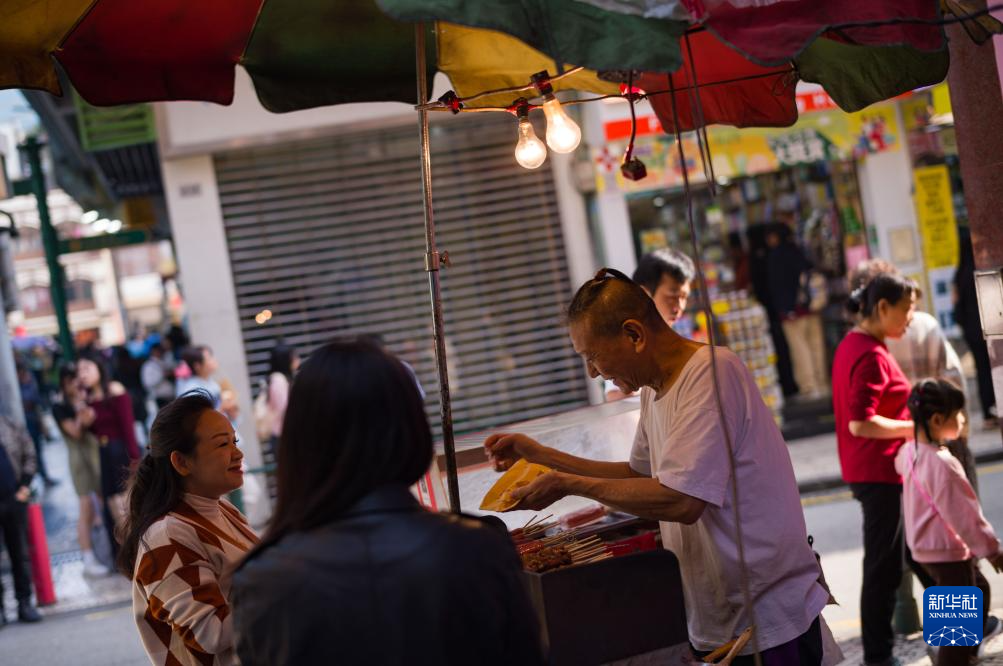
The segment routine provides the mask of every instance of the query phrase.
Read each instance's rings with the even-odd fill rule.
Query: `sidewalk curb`
[[[807,480],[802,482],[798,482],[799,493],[803,495],[808,494],[837,489],[846,488],[847,484],[843,480],[841,476],[833,476]],[[1003,460],[1003,449],[983,452],[975,456],[976,464],[982,464],[996,462]]]

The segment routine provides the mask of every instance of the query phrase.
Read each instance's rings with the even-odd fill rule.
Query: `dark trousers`
[[[26,428],[32,440],[36,454],[36,460],[38,473],[45,481],[49,481],[51,478],[48,473],[44,457],[44,440],[41,423],[33,419],[26,419]]]
[[[793,369],[789,346],[779,316],[769,316],[768,321],[771,337],[774,344],[776,355],[776,366],[780,385],[785,396],[797,394],[800,390],[794,378]]]
[[[18,603],[30,602],[32,594],[32,585],[30,563],[27,547],[27,519],[26,504],[12,498],[0,501],[0,531],[2,531],[3,542],[11,562],[12,576],[14,580],[15,594]],[[0,583],[0,604],[2,604],[3,594],[2,580]]]
[[[823,647],[821,633],[820,621],[817,617],[808,630],[797,638],[784,644],[765,650],[760,655],[763,666],[821,666],[823,656]],[[740,656],[731,662],[735,666],[752,666],[756,663],[753,655]],[[694,651],[697,658],[701,660],[711,653]]]
[[[864,558],[860,610],[865,663],[880,662],[892,656],[894,641],[892,622],[897,595],[905,564],[909,564],[924,588],[933,584],[932,577],[913,561],[905,546],[901,515],[901,485],[878,483],[851,483],[850,487],[855,499],[861,503],[863,515]]]
[[[991,590],[988,582],[979,570],[975,559],[966,561],[939,563],[925,563],[921,565],[934,579],[934,584],[940,586],[976,586],[980,588],[983,594],[983,613],[984,621],[983,632],[987,629],[991,606]],[[978,647],[941,647],[938,651],[936,662],[936,666],[967,666],[970,657],[977,655]]]
[[[992,368],[987,343],[983,337],[979,318],[967,323],[961,322],[962,329],[965,340],[972,353],[976,368],[978,390],[984,418],[992,416],[988,410],[996,404],[995,395],[992,379]]]

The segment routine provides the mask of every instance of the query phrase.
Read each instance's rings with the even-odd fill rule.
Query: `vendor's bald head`
[[[624,322],[631,319],[638,321],[655,330],[667,327],[652,299],[643,289],[624,274],[614,269],[603,268],[595,276],[580,287],[567,309],[567,324],[585,323],[592,335],[605,337],[614,336],[620,333]]]

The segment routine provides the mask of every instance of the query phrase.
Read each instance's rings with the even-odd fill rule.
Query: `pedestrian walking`
[[[121,525],[125,515],[125,488],[130,466],[139,458],[139,447],[136,438],[131,401],[123,386],[117,382],[109,381],[107,372],[103,364],[95,359],[83,358],[77,362],[78,378],[88,406],[94,411],[94,419],[86,429],[98,439],[101,483],[101,494],[104,500],[106,525],[109,531],[113,548],[117,542],[114,533],[114,527]]]
[[[986,341],[983,334],[974,278],[975,266],[974,253],[970,230],[967,226],[959,226],[958,230],[960,249],[959,264],[955,274],[953,286],[954,310],[954,318],[962,330],[966,344],[972,353],[976,369],[977,384],[985,429],[994,429],[998,427],[997,410],[992,374],[992,368]]]
[[[128,510],[118,562],[119,570],[133,581],[133,612],[143,645],[153,664],[160,666],[171,664],[227,666],[236,662],[229,600],[231,569],[258,540],[244,516],[222,497],[243,485],[242,457],[235,432],[226,417],[214,409],[213,399],[206,392],[195,390],[175,400],[159,411],[151,429],[149,450],[133,473],[129,487]]]
[[[53,416],[66,444],[72,483],[77,494],[79,505],[77,532],[84,565],[84,574],[92,576],[102,576],[110,574],[110,570],[98,561],[93,549],[92,527],[100,522],[94,508],[101,502],[101,465],[100,446],[97,438],[89,429],[96,418],[96,411],[87,404],[84,393],[78,381],[76,364],[69,363],[62,366],[59,373],[60,401],[52,406]]]
[[[154,415],[175,397],[174,373],[173,375],[174,364],[171,357],[167,354],[162,343],[154,343],[151,347],[149,356],[143,363],[141,367],[141,381],[146,394],[146,400],[153,405],[152,411]]]
[[[38,473],[47,487],[55,486],[58,482],[49,475],[44,460],[44,432],[42,423],[41,412],[43,397],[34,377],[29,369],[23,365],[17,364],[17,373],[26,427],[35,449]]]
[[[198,389],[203,390],[209,394],[213,401],[215,409],[220,409],[222,398],[222,389],[219,383],[213,376],[218,368],[218,363],[211,349],[203,344],[186,348],[182,353],[183,364],[177,373],[176,396],[178,397],[190,391]]]
[[[27,507],[30,497],[29,485],[36,472],[36,461],[34,445],[26,429],[0,414],[0,529],[10,562],[17,604],[17,619],[22,622],[38,622],[42,618],[32,603],[32,584],[29,555],[27,549]],[[0,581],[0,627],[6,624],[7,620],[3,606],[4,592]]]
[[[863,578],[860,605],[865,664],[894,664],[892,616],[903,568],[904,546],[900,527],[902,482],[894,464],[895,454],[914,429],[907,406],[910,384],[884,343],[887,338],[901,338],[912,319],[919,288],[910,280],[897,274],[881,273],[851,293],[847,306],[851,313],[860,316],[859,324],[847,334],[837,348],[833,364],[832,385],[836,433],[843,478],[862,507],[864,547]],[[930,580],[925,571],[920,570],[916,573],[922,582]]]
[[[923,379],[930,378],[946,379],[954,383],[967,396],[965,375],[960,358],[935,317],[925,312],[916,309],[903,337],[896,339],[886,337],[885,344],[911,385]],[[968,445],[967,414],[966,426],[957,439],[947,443],[950,452],[962,463],[969,481],[978,494],[978,484],[975,459]],[[871,278],[882,273],[900,273],[896,266],[884,260],[876,258],[862,263],[855,271],[851,281],[854,286],[865,286]]]
[[[978,558],[986,558],[997,571],[1003,570],[1003,551],[999,540],[983,513],[978,500],[961,464],[946,448],[946,442],[956,439],[965,426],[964,395],[953,383],[943,380],[929,379],[916,383],[907,403],[914,423],[914,437],[900,448],[895,460],[896,469],[904,478],[902,501],[906,538],[914,558],[940,586],[978,586],[983,592],[984,628],[983,642],[1003,631],[1003,623],[988,612],[991,607],[991,588],[978,567]],[[935,662],[936,666],[965,666],[978,656],[979,647],[939,647]]]
[[[472,517],[442,515],[422,509],[408,488],[426,473],[433,459],[433,442],[422,399],[409,372],[399,360],[369,342],[331,343],[310,354],[292,384],[279,453],[279,494],[276,512],[263,539],[234,576],[232,598],[237,649],[242,666],[281,664],[400,664],[414,661],[441,664],[520,664],[530,666],[543,663],[535,615],[523,583],[519,559],[507,534]]]

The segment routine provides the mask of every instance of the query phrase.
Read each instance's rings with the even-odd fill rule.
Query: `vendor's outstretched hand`
[[[526,486],[516,488],[511,491],[511,498],[519,500],[516,510],[542,510],[568,495],[564,482],[565,475],[559,472],[549,472],[542,475]]]
[[[517,461],[524,458],[529,462],[537,462],[539,454],[544,448],[540,443],[525,435],[519,434],[498,433],[489,436],[484,443],[486,455],[493,465],[495,470],[500,472],[508,470]]]

